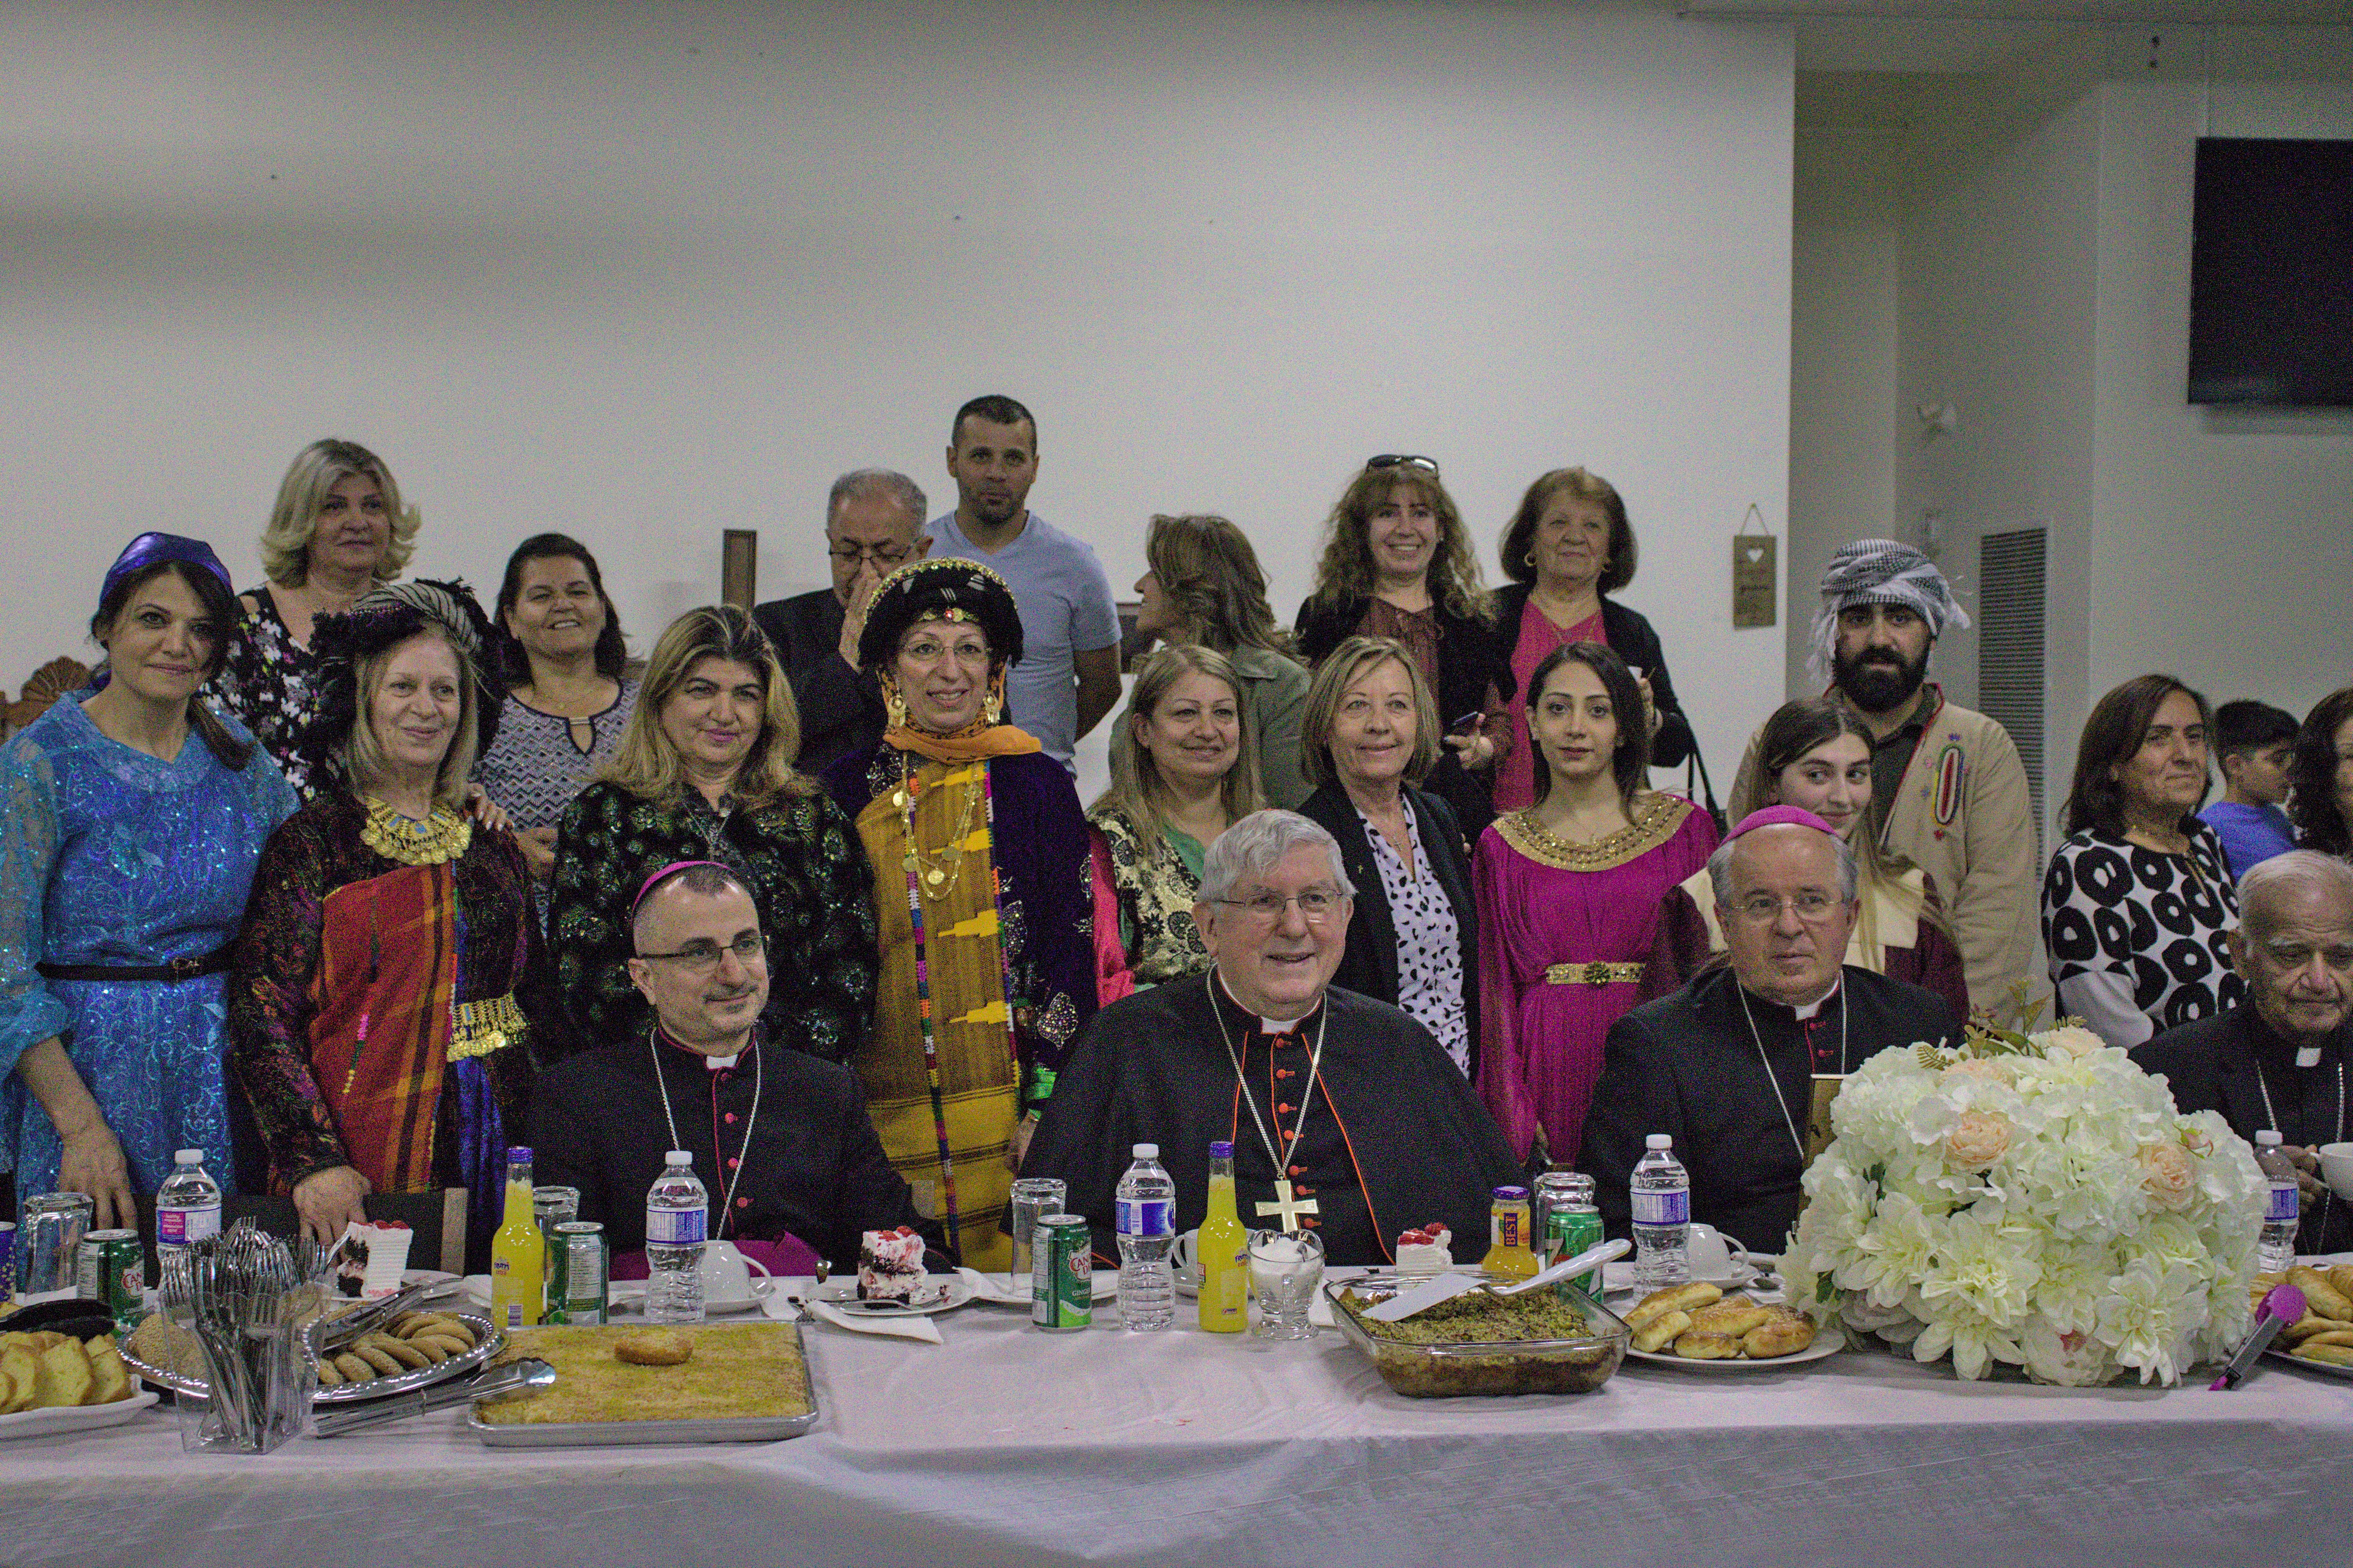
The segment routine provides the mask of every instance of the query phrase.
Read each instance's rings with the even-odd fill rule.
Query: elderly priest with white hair
[[[2239,880],[2240,924],[2227,938],[2234,969],[2246,982],[2247,1000],[2229,1011],[2173,1028],[2131,1050],[2132,1060],[2146,1070],[2165,1077],[2179,1111],[2217,1110],[2250,1142],[2260,1130],[2277,1130],[2299,1171],[2304,1207],[2297,1251],[2309,1255],[2353,1249],[2353,1208],[2317,1180],[2317,1147],[2353,1138],[2348,1102],[2348,1054],[2353,1054],[2353,865],[2315,851],[2298,849],[2263,860]]]
[[[1830,1139],[1830,1106],[1846,1075],[1890,1047],[1958,1043],[1962,1029],[1936,994],[1841,962],[1857,913],[1857,869],[1852,849],[1819,816],[1797,807],[1777,805],[1744,818],[1711,858],[1708,868],[1730,962],[1702,972],[1681,990],[1629,1012],[1610,1028],[1577,1168],[1593,1176],[1607,1232],[1629,1234],[1630,1175],[1651,1133],[1668,1133],[1691,1179],[1691,1215],[1762,1251],[1778,1251],[1799,1215],[1802,1172]]]
[[[1398,1232],[1435,1222],[1450,1227],[1472,1259],[1484,1250],[1493,1188],[1523,1180],[1508,1142],[1445,1050],[1422,1025],[1398,1008],[1328,984],[1343,955],[1355,893],[1330,833],[1297,813],[1267,809],[1240,819],[1209,846],[1192,915],[1215,964],[1208,973],[1139,993],[1100,1012],[1081,1035],[1028,1152],[1022,1174],[1064,1179],[1069,1210],[1092,1221],[1097,1251],[1115,1257],[1114,1190],[1135,1142],[1155,1142],[1176,1185],[1176,1228],[1198,1226],[1204,1215],[1209,1142],[1233,1142],[1241,1219],[1252,1228],[1314,1230],[1335,1266],[1391,1263]]]

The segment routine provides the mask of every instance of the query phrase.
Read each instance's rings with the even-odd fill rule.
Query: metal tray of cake
[[[821,1405],[798,1321],[773,1325],[779,1331],[790,1331],[801,1363],[808,1405],[807,1412],[792,1415],[638,1421],[491,1424],[481,1421],[477,1405],[469,1405],[464,1426],[488,1447],[543,1448],[607,1446],[702,1445],[779,1441],[802,1436],[818,1425]]]
[[[379,1377],[362,1384],[321,1388],[314,1396],[314,1405],[357,1404],[430,1387],[473,1370],[504,1348],[506,1337],[486,1316],[462,1310],[436,1309],[465,1323],[477,1338],[473,1348],[430,1366]],[[118,1346],[127,1365],[149,1384],[178,1394],[208,1399],[211,1392],[206,1380],[157,1366],[140,1358],[127,1348],[127,1334]]]

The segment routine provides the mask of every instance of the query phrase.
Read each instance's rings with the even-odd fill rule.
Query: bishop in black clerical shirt
[[[2277,1130],[2290,1156],[2301,1168],[2304,1205],[2297,1251],[2312,1255],[2353,1249],[2353,1205],[2337,1197],[2318,1178],[2316,1151],[2323,1144],[2353,1140],[2353,1108],[2348,1107],[2348,1055],[2353,1055],[2353,867],[2315,851],[2294,851],[2259,863],[2240,882],[2241,926],[2228,937],[2233,965],[2247,983],[2247,1001],[2224,1014],[2174,1027],[2130,1052],[2137,1066],[2167,1078],[2178,1110],[2216,1110],[2249,1142],[2264,1129]]]
[[[1082,1034],[1023,1162],[1023,1175],[1063,1178],[1068,1209],[1092,1221],[1098,1253],[1116,1258],[1113,1192],[1137,1142],[1154,1142],[1176,1184],[1176,1228],[1198,1226],[1205,1211],[1208,1143],[1233,1142],[1240,1219],[1248,1228],[1317,1232],[1335,1266],[1392,1262],[1398,1233],[1435,1221],[1452,1229],[1457,1260],[1474,1262],[1486,1251],[1492,1189],[1524,1179],[1506,1140],[1429,1030],[1396,1007],[1328,985],[1344,950],[1353,895],[1331,835],[1298,814],[1267,810],[1232,826],[1209,847],[1194,918],[1218,965],[1209,973],[1142,992],[1102,1011]]]
[[[1607,1233],[1629,1234],[1630,1175],[1651,1133],[1668,1133],[1691,1179],[1691,1219],[1709,1224],[1759,1252],[1778,1252],[1799,1213],[1816,1078],[1841,1078],[1883,1048],[1959,1042],[1960,1026],[1936,994],[1841,962],[1857,911],[1852,853],[1819,818],[1796,808],[1777,805],[1746,818],[1718,849],[1709,864],[1730,963],[1704,971],[1681,990],[1628,1013],[1610,1028],[1577,1168],[1593,1176]]]

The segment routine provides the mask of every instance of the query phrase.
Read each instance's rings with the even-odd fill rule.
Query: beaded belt
[[[1552,985],[1582,984],[1598,987],[1616,983],[1636,983],[1642,978],[1646,965],[1639,963],[1596,963],[1551,964],[1545,971],[1545,981]]]
[[[445,1056],[452,1061],[485,1055],[521,1042],[529,1024],[512,992],[497,997],[457,1005],[453,1031]]]

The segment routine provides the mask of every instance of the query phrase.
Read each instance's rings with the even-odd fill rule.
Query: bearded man
[[[1937,685],[1926,680],[1934,644],[1947,626],[1970,626],[1942,573],[1924,552],[1901,542],[1868,538],[1840,549],[1823,577],[1813,634],[1812,671],[1831,680],[1828,694],[1855,712],[1873,736],[1870,826],[1880,847],[1926,871],[1940,895],[1963,958],[1971,1008],[2001,1012],[2042,990],[2041,972],[2035,961],[2040,868],[2029,782],[2016,745],[1998,721],[1947,701]],[[1732,792],[1731,811],[1736,819],[1755,809],[1761,797],[1757,737],[1752,737]]]

